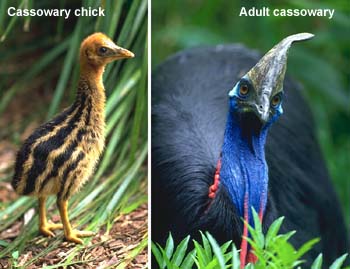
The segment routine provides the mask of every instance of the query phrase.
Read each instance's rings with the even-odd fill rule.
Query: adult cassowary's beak
[[[270,108],[270,100],[268,95],[266,94],[261,95],[263,96],[259,96],[259,98],[253,107],[253,110],[263,124],[264,124],[268,121],[270,113],[269,114]]]
[[[269,118],[269,115],[271,99],[274,95],[283,90],[283,83],[286,70],[287,60],[287,52],[293,42],[305,40],[312,38],[315,35],[308,33],[300,33],[298,34],[292,35],[285,38],[264,55],[262,59],[246,74],[256,90],[257,96],[256,102],[254,108],[255,112],[262,122],[267,122]]]

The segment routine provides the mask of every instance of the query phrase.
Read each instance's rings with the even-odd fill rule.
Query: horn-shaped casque
[[[288,50],[293,42],[301,41],[310,39],[315,35],[308,33],[300,33],[298,34],[291,35],[285,38],[264,55],[263,57],[247,74],[254,86],[258,89],[264,89],[264,91],[273,92],[278,92],[282,90],[283,83],[286,69],[287,58],[287,54]]]

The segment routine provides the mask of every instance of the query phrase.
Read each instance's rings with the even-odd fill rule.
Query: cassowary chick
[[[93,236],[92,232],[72,230],[67,213],[68,200],[88,179],[92,173],[104,147],[104,140],[105,118],[104,114],[105,104],[105,92],[102,78],[105,67],[110,62],[121,59],[134,57],[133,53],[116,45],[112,40],[102,33],[96,33],[87,37],[82,43],[80,49],[80,77],[78,85],[76,100],[72,105],[56,116],[50,121],[42,125],[34,131],[24,143],[18,153],[15,166],[15,172],[12,185],[18,194],[36,196],[39,201],[39,229],[42,234],[48,236],[54,236],[53,230],[63,228],[66,241],[83,244],[80,237]],[[57,204],[63,225],[47,223],[45,204],[48,195],[57,195]]]

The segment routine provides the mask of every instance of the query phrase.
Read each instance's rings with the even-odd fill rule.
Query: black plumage
[[[163,243],[170,230],[177,242],[190,233],[193,237],[198,237],[198,230],[209,230],[221,244],[232,239],[239,248],[243,224],[225,189],[221,187],[209,208],[208,188],[213,184],[215,170],[222,146],[228,110],[228,93],[237,81],[255,65],[260,58],[258,54],[239,45],[220,45],[215,47],[196,48],[178,53],[167,60],[154,71],[152,77],[152,241]],[[328,264],[336,258],[348,250],[346,230],[338,201],[330,180],[316,137],[313,119],[309,108],[302,97],[300,85],[286,77],[284,84],[285,97],[283,103],[284,114],[271,128],[267,137],[266,150],[266,157],[269,170],[269,187],[268,200],[263,225],[265,230],[278,216],[285,216],[282,232],[297,230],[291,242],[297,247],[311,238],[320,237],[321,241],[307,255],[308,265],[321,251],[324,255],[324,263]]]

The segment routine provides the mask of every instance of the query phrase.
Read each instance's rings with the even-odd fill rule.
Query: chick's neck
[[[94,108],[100,111],[104,111],[105,103],[106,99],[104,86],[103,83],[103,75],[105,67],[104,65],[99,66],[92,65],[86,62],[81,61],[80,69],[80,76],[78,88],[78,97],[82,95],[88,96],[93,104]]]

